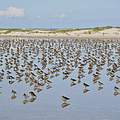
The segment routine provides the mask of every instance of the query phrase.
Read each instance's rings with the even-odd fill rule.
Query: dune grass
[[[4,34],[7,34],[13,32],[31,32],[33,30],[31,29],[19,29],[15,28],[11,29],[12,28],[8,29],[10,28],[6,29],[1,28],[0,31],[1,31],[5,30]]]

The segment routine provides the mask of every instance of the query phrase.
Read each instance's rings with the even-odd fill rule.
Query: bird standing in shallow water
[[[77,80],[72,78],[71,79],[71,84],[70,85],[71,87],[77,84]]]
[[[83,84],[85,88],[89,87],[89,85],[85,83],[83,83]]]
[[[61,97],[62,101],[62,105],[61,103],[62,108],[66,107],[71,104],[69,102],[70,98],[69,97],[63,96]]]
[[[114,96],[120,95],[120,87],[119,89],[116,85],[114,88]]]
[[[11,94],[12,93],[11,99],[16,99],[16,94],[17,94],[15,90],[12,90]]]
[[[91,90],[87,89],[90,85],[89,85],[85,83],[83,83],[84,87],[83,89],[83,93],[87,93],[87,92]]]
[[[31,97],[29,100],[29,102],[34,102],[35,101],[37,97],[34,92],[33,93],[32,91],[28,93],[32,96]]]
[[[98,81],[98,91],[103,89],[103,85],[105,84],[100,81]]]
[[[68,102],[66,101],[70,100],[70,98],[65,96],[62,96],[62,101],[64,102]]]
[[[29,102],[28,98],[29,100],[29,94],[28,96],[25,92],[23,95],[24,98],[23,103],[24,104],[25,104]]]

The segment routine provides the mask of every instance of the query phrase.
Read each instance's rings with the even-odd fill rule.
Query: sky
[[[120,26],[120,13],[119,15],[120,7],[120,0],[0,0],[0,28],[47,28],[51,29],[56,28],[80,28],[87,27],[106,26]]]

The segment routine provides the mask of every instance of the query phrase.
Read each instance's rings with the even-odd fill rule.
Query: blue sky
[[[0,27],[8,28],[9,27],[14,27],[41,28],[74,28],[85,27],[104,26],[110,25],[115,26],[120,26],[120,17],[119,13],[120,9],[120,0],[0,0]]]

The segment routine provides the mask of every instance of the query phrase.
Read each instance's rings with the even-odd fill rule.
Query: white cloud
[[[0,16],[4,16],[13,17],[20,17],[24,16],[25,12],[24,14],[24,9],[11,6],[9,7],[5,10],[0,10]]]

